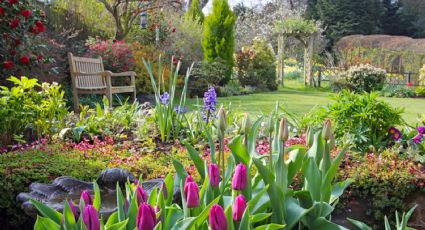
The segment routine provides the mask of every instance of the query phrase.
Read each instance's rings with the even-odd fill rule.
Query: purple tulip
[[[153,208],[148,204],[144,204],[144,203],[139,206],[136,222],[137,228],[139,230],[152,230],[155,228],[156,222],[156,214]]]
[[[213,163],[209,165],[209,169],[208,170],[210,178],[210,183],[211,187],[217,187],[219,185],[220,181],[220,172],[218,167],[217,164]]]
[[[235,190],[240,190],[240,191],[245,189],[247,184],[247,169],[245,165],[241,163],[236,166],[234,175],[232,181],[232,188]]]
[[[141,186],[137,186],[136,191],[137,200],[140,206],[140,203],[144,203],[147,202],[147,195],[143,188]]]
[[[82,218],[87,230],[100,230],[100,224],[97,211],[96,210],[92,205],[86,205],[84,209]]]
[[[238,195],[235,200],[232,209],[232,216],[234,221],[241,221],[242,218],[244,213],[247,206],[245,199],[246,198],[242,195]]]
[[[223,209],[220,205],[216,204],[214,204],[211,208],[209,218],[209,223],[211,230],[227,230],[227,220]]]
[[[187,207],[190,208],[194,208],[198,207],[200,202],[199,199],[199,189],[196,183],[194,182],[190,182],[185,185],[184,190],[185,195],[187,203]]]
[[[420,134],[425,135],[425,126],[419,126],[418,125],[417,130],[419,133]]]
[[[93,203],[93,201],[90,195],[87,191],[83,191],[81,194],[80,201],[81,199],[83,200],[85,205],[92,205]]]
[[[75,206],[73,202],[69,200],[68,203],[71,210],[73,214],[76,221],[78,220],[79,216]]]
[[[423,139],[423,134],[419,134],[417,135],[412,139],[415,144],[419,144]]]

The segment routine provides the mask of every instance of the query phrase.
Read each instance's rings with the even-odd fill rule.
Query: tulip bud
[[[211,187],[217,187],[219,185],[220,181],[220,172],[218,167],[217,164],[213,163],[211,165],[210,163],[208,170],[210,179],[210,183]]]
[[[245,114],[242,121],[241,129],[241,133],[246,134],[248,134],[250,129],[251,129],[252,123],[251,125],[251,121],[248,114],[246,112]]]
[[[198,207],[200,202],[199,199],[199,189],[196,183],[194,182],[190,182],[185,185],[184,190],[185,195],[186,199],[187,207],[190,208],[194,208]]]
[[[138,230],[153,230],[155,227],[157,221],[156,218],[156,214],[153,208],[148,204],[141,204],[138,210],[136,221],[136,225]]]
[[[91,205],[86,205],[83,211],[83,217],[82,215],[83,222],[87,230],[100,230],[100,224],[98,214],[95,208]]]
[[[137,186],[136,191],[136,193],[138,204],[147,202],[147,195],[143,188],[141,186]]]
[[[90,195],[87,191],[83,191],[81,194],[80,201],[81,199],[83,200],[85,205],[92,205],[93,203],[93,201]]]
[[[71,210],[73,214],[76,221],[78,221],[79,216],[75,206],[73,202],[69,200],[68,203]]]
[[[241,221],[242,218],[244,213],[247,206],[245,199],[246,198],[242,195],[238,195],[235,200],[232,209],[232,216],[234,221]]]
[[[236,166],[234,175],[232,181],[232,187],[234,190],[238,190],[240,191],[245,189],[247,184],[247,169],[245,165],[241,163]]]
[[[211,207],[210,211],[209,220],[210,229],[213,230],[227,230],[227,220],[223,209],[220,205],[216,204],[215,204]]]
[[[332,127],[330,119],[327,119],[324,124],[322,134],[322,136],[325,140],[329,140],[331,136],[332,131]]]
[[[313,145],[314,141],[314,131],[312,127],[310,125],[307,129],[306,136],[306,141],[307,145],[311,147]]]
[[[288,140],[289,134],[288,126],[287,122],[285,118],[282,118],[280,123],[278,137],[279,135],[279,140],[283,142],[286,142]]]
[[[220,131],[224,134],[225,130],[226,130],[227,122],[227,116],[225,111],[223,107],[221,107],[218,113],[218,126]]]
[[[274,125],[275,125],[273,121],[273,116],[274,115],[270,114],[268,124],[268,130],[267,130],[269,134],[272,134],[274,131]]]

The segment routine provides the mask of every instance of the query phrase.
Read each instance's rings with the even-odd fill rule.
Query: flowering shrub
[[[33,38],[39,34],[45,31],[45,13],[38,9],[28,0],[9,0],[7,1],[0,1],[0,23],[1,21],[0,33],[2,37],[0,40],[0,64],[0,73],[5,74],[10,73],[20,67],[29,66],[35,63],[43,61],[43,57],[40,51],[40,47],[35,45],[32,42]]]
[[[273,51],[268,45],[265,40],[258,40],[256,39],[251,47],[245,47],[235,55],[236,63],[237,75],[239,80],[243,86],[253,86],[258,87],[261,89],[276,90],[277,88],[275,66],[274,64],[275,60],[274,56]]]
[[[377,68],[369,64],[361,64],[357,66],[352,66],[346,73],[346,78],[347,82],[355,86],[357,91],[363,91],[370,92],[376,90],[381,90],[384,84],[385,80],[386,71],[383,69]]]
[[[106,70],[117,72],[123,72],[128,71],[134,67],[135,61],[133,54],[132,46],[124,41],[102,40],[97,37],[95,38],[89,38],[86,43],[88,50],[86,55],[92,57],[102,57],[103,63]]]

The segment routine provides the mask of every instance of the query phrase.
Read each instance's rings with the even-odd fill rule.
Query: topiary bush
[[[381,90],[383,87],[385,82],[386,72],[384,69],[377,68],[369,64],[362,64],[350,67],[350,68],[346,73],[346,78],[347,82],[355,86],[356,87],[356,91],[360,92],[364,91],[369,92],[377,90]]]
[[[205,62],[199,62],[195,64],[191,72],[188,85],[189,92],[190,96],[197,96],[202,97],[205,91],[207,91],[209,86],[218,86],[222,81],[226,79],[226,75],[229,70],[227,65],[225,61],[221,59],[217,59],[212,62],[203,61]]]
[[[245,47],[240,51],[236,55],[236,69],[238,78],[242,86],[254,86],[260,89],[277,90],[276,73],[275,64],[274,66],[275,60],[273,52],[266,42],[265,40],[255,40],[251,47]]]

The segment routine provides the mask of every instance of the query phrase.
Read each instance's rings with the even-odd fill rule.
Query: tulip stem
[[[219,166],[218,164],[219,170],[221,165],[222,177],[224,179],[225,170],[224,161],[224,133],[220,133],[219,148]]]
[[[273,165],[272,150],[272,144],[273,146],[272,141],[272,134],[270,131],[269,139],[270,143],[269,144],[269,150],[270,158],[269,156],[270,160],[269,158],[270,164],[270,170],[273,171]]]

